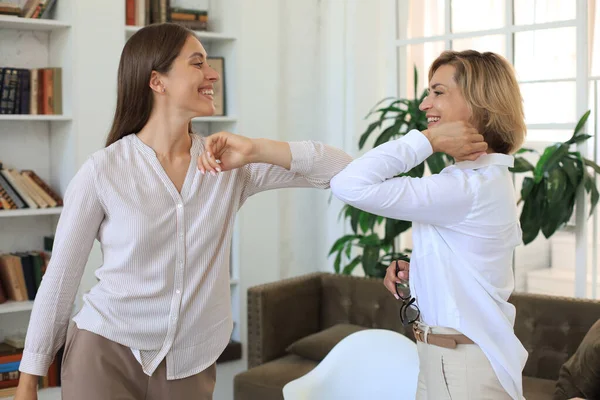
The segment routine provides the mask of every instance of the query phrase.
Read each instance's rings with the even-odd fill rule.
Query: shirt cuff
[[[315,151],[314,146],[311,142],[307,141],[300,142],[289,142],[292,158],[291,166],[290,171],[301,175],[305,175],[309,174],[312,169],[315,155]]]
[[[433,154],[433,150],[431,144],[427,138],[424,134],[417,130],[413,129],[401,139],[404,142],[410,146],[417,155],[419,160],[424,160]]]
[[[53,359],[53,357],[48,355],[29,352],[30,351],[24,351],[22,357],[19,368],[19,371],[33,375],[40,376],[46,376]]]

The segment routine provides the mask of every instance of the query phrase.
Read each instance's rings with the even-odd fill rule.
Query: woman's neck
[[[157,112],[153,112],[145,126],[137,134],[140,139],[147,145],[153,149],[159,158],[163,158],[168,160],[179,157],[189,155],[192,142],[188,131],[189,123],[189,119],[183,118],[174,118],[172,115],[168,116]]]

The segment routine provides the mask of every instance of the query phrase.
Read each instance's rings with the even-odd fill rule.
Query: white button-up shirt
[[[415,129],[401,139],[380,145],[352,163],[331,181],[331,188],[335,196],[346,203],[366,211],[386,217],[414,222],[412,231],[414,247],[411,258],[410,283],[412,295],[416,297],[423,322],[429,325],[453,328],[464,334],[478,344],[488,358],[503,387],[513,399],[522,399],[522,372],[528,353],[514,334],[515,307],[507,301],[514,288],[514,280],[511,267],[514,248],[522,242],[514,191],[509,170],[514,161],[512,156],[501,154],[485,154],[475,161],[460,162],[446,168],[439,174],[422,178],[394,177],[410,170],[424,161],[433,153],[427,137]]]
[[[203,148],[204,139],[192,134],[191,162],[180,193],[166,174],[153,150],[134,135],[128,135],[112,145],[93,154],[70,183],[65,195],[64,206],[57,228],[52,257],[34,303],[20,371],[44,376],[55,354],[64,342],[72,306],[94,238],[102,245],[103,263],[95,272],[99,281],[84,297],[84,305],[74,320],[79,327],[131,348],[146,374],[151,375],[164,358],[167,362],[167,379],[179,379],[198,373],[214,363],[229,341],[232,328],[229,266],[231,238],[235,214],[248,197],[265,190],[287,187],[328,188],[330,179],[351,161],[351,157],[340,150],[314,142],[290,142],[292,161],[290,170],[267,164],[252,164],[214,176],[201,174],[195,163]]]

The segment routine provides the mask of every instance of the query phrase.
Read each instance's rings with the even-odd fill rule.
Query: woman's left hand
[[[256,150],[256,145],[255,140],[228,132],[218,132],[206,138],[204,152],[199,156],[197,161],[198,167],[203,174],[208,172],[214,175],[219,172],[232,170],[243,166],[254,161]]]

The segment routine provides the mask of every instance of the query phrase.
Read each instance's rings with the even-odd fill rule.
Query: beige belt
[[[460,344],[474,344],[474,342],[466,336],[462,334],[438,334],[428,333],[426,336],[424,331],[415,324],[413,326],[413,330],[416,340],[429,344],[434,345],[445,348],[454,349]]]

